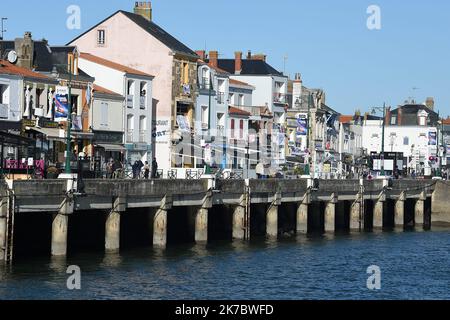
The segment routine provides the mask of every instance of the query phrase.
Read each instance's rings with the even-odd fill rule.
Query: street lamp
[[[384,102],[383,107],[374,107],[372,110],[372,114],[376,114],[377,111],[381,111],[383,113],[382,126],[382,134],[381,153],[381,157],[380,155],[381,161],[381,176],[385,176],[385,170],[384,161],[385,155],[384,157],[385,147],[385,127],[386,109],[386,105]]]

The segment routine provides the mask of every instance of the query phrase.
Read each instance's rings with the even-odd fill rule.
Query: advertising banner
[[[437,133],[435,132],[430,131],[429,134],[429,145],[432,146],[436,146],[437,144]]]
[[[303,119],[299,118],[297,120],[297,136],[306,136],[307,134],[307,129],[308,131],[307,124],[307,119]]]
[[[68,87],[57,86],[56,88],[55,95],[55,121],[59,122],[62,121],[67,121],[68,115],[69,106],[68,97]]]

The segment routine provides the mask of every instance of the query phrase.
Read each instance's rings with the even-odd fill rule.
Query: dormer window
[[[100,46],[104,46],[106,42],[106,33],[104,29],[101,29],[97,30],[97,45]]]
[[[428,113],[426,111],[422,110],[422,111],[418,113],[418,125],[421,126],[426,126],[427,124]]]
[[[391,119],[391,125],[396,125],[397,123],[397,117],[396,116],[392,116]]]

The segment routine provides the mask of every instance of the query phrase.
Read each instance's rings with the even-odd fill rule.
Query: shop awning
[[[71,134],[72,138],[76,138],[88,140],[92,140],[94,137],[94,133],[87,132],[83,132],[71,131]]]
[[[124,146],[123,145],[107,144],[97,144],[96,146],[100,148],[102,148],[106,150],[104,151],[108,151],[119,152],[124,151],[126,150]]]
[[[58,141],[65,142],[65,138],[60,136],[60,129],[58,128],[50,128],[26,127],[26,129],[30,131],[34,131],[42,134],[45,135],[46,139],[49,140],[54,141]]]

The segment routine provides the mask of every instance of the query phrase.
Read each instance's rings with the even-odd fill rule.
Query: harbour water
[[[11,267],[0,267],[0,299],[115,299],[186,300],[209,299],[226,300],[233,299],[254,300],[352,299],[450,299],[450,229],[435,229],[431,232],[390,232],[356,233],[341,235],[308,236],[304,235],[272,242],[262,239],[245,242],[219,243],[206,246],[188,245],[171,247],[166,251],[162,252],[147,248],[124,251],[117,255],[106,255],[102,253],[86,253],[70,256],[66,259],[42,258],[18,261]],[[66,272],[69,265],[78,265],[81,270],[81,290],[68,290],[66,282],[69,276]],[[381,289],[372,291],[367,288],[367,268],[373,264],[381,268]]]

